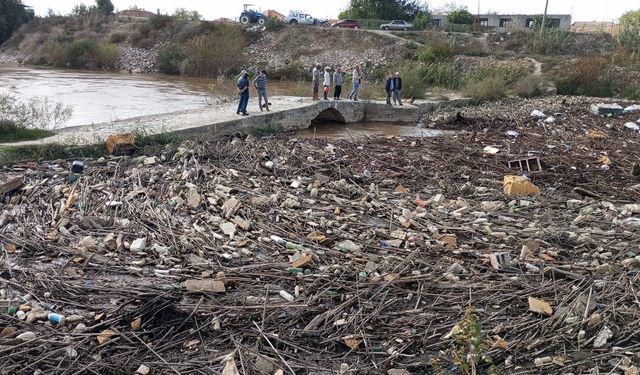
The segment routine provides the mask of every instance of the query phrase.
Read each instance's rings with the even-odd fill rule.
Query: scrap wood
[[[584,112],[570,107],[589,105],[569,102],[542,108],[546,113],[567,112],[552,125],[526,132],[530,107],[518,118],[514,102],[465,109],[464,126],[442,122],[435,128],[476,131],[474,137],[366,139],[330,141],[297,139],[287,136],[256,140],[232,138],[209,142],[188,142],[159,151],[153,164],[140,163],[137,157],[86,159],[82,185],[62,192],[68,177],[54,169],[61,161],[29,165],[24,182],[38,189],[8,193],[0,207],[0,244],[20,244],[3,253],[0,265],[0,301],[25,319],[0,313],[0,325],[16,329],[3,330],[0,340],[2,371],[55,373],[60,371],[132,374],[144,363],[154,373],[221,373],[227,364],[211,358],[233,352],[237,372],[255,373],[252,354],[267,352],[284,373],[339,372],[343,364],[362,373],[435,373],[428,359],[436,358],[450,369],[453,338],[443,339],[456,325],[463,327],[464,308],[470,306],[481,328],[487,351],[500,373],[537,372],[536,359],[550,357],[544,368],[548,373],[579,373],[598,367],[600,372],[616,372],[615,363],[637,348],[637,286],[640,210],[629,162],[640,159],[638,140],[599,117],[589,118],[590,129],[607,131],[606,142],[595,142],[581,135]],[[543,195],[508,197],[502,191],[502,177],[510,173],[507,155],[531,155],[544,159],[546,168],[530,178]],[[224,280],[225,293],[191,293],[185,288],[187,280],[203,280],[220,291]],[[528,296],[553,306],[552,315],[529,312]],[[495,269],[484,260],[492,254],[512,254],[508,266]],[[538,244],[531,256],[515,257],[524,243]],[[607,171],[593,155],[617,155]],[[109,330],[118,333],[100,347],[96,336]],[[220,224],[235,223],[234,238],[223,234]],[[485,145],[500,145],[506,153],[484,154]],[[366,187],[349,178],[370,171]],[[441,247],[442,234],[456,239],[456,247]],[[62,218],[56,218],[69,199],[65,194],[76,197]],[[65,317],[64,324],[52,324],[49,311]],[[523,135],[513,139],[504,134],[516,127]],[[399,214],[412,223],[407,229],[398,222]],[[524,102],[527,107],[547,102],[541,99]],[[146,238],[145,247],[131,246],[139,238]],[[602,331],[604,336],[595,350],[592,343]],[[281,297],[282,290],[295,300],[292,304]],[[277,168],[255,169],[269,161]],[[401,185],[407,195],[395,191]]]

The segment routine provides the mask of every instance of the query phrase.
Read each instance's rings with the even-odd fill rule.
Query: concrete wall
[[[531,22],[537,15],[509,15],[489,14],[479,15],[480,21],[482,26],[492,29],[497,32],[523,31],[531,28]],[[548,15],[547,18],[549,22],[553,22],[558,25],[557,27],[562,30],[570,30],[571,26],[571,15]],[[435,25],[439,27],[445,29],[449,24],[448,20],[446,15],[435,15],[431,17]]]

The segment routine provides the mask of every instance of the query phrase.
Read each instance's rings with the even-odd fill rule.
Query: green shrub
[[[6,120],[0,119],[0,142],[4,143],[11,142],[23,141],[39,139],[47,137],[56,134],[50,131],[41,129],[28,129],[20,127],[14,122],[10,120]]]
[[[477,102],[484,102],[501,98],[505,96],[507,90],[505,82],[501,77],[488,77],[477,81],[475,80],[468,82],[463,91],[463,93]]]
[[[120,32],[115,32],[110,35],[109,40],[110,43],[118,44],[122,43],[127,40],[128,35],[126,34],[128,33]]]
[[[156,15],[150,18],[149,17],[148,23],[150,27],[154,30],[161,30],[169,27],[174,21],[174,17],[173,17],[166,15]]]
[[[205,76],[213,77],[227,74],[232,71],[243,58],[243,49],[247,46],[247,41],[241,29],[232,25],[221,25],[220,30],[214,35],[203,35],[195,37],[188,42],[185,48],[186,55],[191,62],[190,68],[193,68],[195,74]]]
[[[194,61],[188,58],[185,58],[179,65],[179,71],[181,75],[190,76],[196,75],[198,72],[197,67]]]
[[[446,60],[455,54],[449,43],[445,41],[439,40],[435,40],[427,46],[422,48],[418,55],[418,60],[426,64],[433,63]]]
[[[310,75],[307,69],[299,61],[295,61],[283,67],[273,71],[268,71],[267,74],[269,79],[301,81],[308,79]]]
[[[543,90],[544,80],[539,76],[534,75],[530,75],[521,78],[520,80],[516,82],[513,89],[515,94],[520,97],[525,98],[530,98],[540,96],[543,94]]]
[[[613,80],[610,79],[608,69],[609,64],[606,58],[595,56],[581,58],[562,71],[561,75],[557,79],[557,86],[558,94],[563,95],[582,95],[602,97],[609,97],[614,95],[614,91]]]
[[[546,31],[534,33],[532,38],[529,38],[529,49],[534,53],[544,55],[556,54],[561,53],[564,49],[570,36],[569,32],[561,30],[545,30]]]
[[[507,85],[512,85],[525,75],[526,71],[524,67],[517,65],[494,64],[484,66],[468,74],[468,79],[471,81],[478,81],[486,78],[495,77],[502,79]]]
[[[158,52],[156,59],[156,65],[161,73],[174,75],[180,73],[180,65],[185,58],[185,54],[182,48],[179,44],[175,43],[171,43],[162,47]]]
[[[622,92],[622,96],[626,98],[636,100],[640,99],[640,83],[636,83],[628,86],[629,87],[624,88]]]
[[[454,67],[449,64],[441,62],[436,63],[427,64],[420,68],[420,74],[427,85],[453,89],[459,88],[463,82],[463,76],[455,71]]]
[[[47,98],[33,97],[26,101],[20,101],[15,96],[8,94],[0,94],[0,118],[7,129],[15,127],[22,129],[56,129],[70,119],[72,112],[71,107],[63,105],[61,102],[52,102]]]
[[[640,54],[640,29],[636,28],[626,28],[618,35],[617,42],[618,40],[619,49],[627,54],[634,55],[636,56]]]
[[[119,49],[117,45],[110,43],[108,44],[104,44],[99,46],[98,55],[98,60],[96,63],[97,67],[105,69],[115,69],[119,63],[121,54]]]
[[[279,31],[283,29],[287,26],[285,22],[277,18],[273,17],[267,17],[265,25],[266,30],[269,31]]]
[[[69,44],[65,47],[64,58],[65,62],[63,66],[77,69],[92,68],[97,67],[96,60],[99,47],[97,42],[93,39],[86,38],[88,39],[79,39]]]
[[[402,77],[403,85],[402,90],[403,96],[408,97],[413,97],[419,99],[424,99],[427,89],[427,85],[420,73],[419,70],[413,67],[409,66],[402,70],[403,72]]]

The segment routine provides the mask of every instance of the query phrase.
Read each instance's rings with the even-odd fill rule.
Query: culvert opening
[[[334,123],[345,124],[346,121],[344,117],[337,109],[333,108],[327,108],[319,113],[311,122],[311,126],[321,124]]]

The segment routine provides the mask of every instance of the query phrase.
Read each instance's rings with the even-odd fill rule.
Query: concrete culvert
[[[346,122],[344,117],[337,109],[333,108],[327,108],[319,113],[316,117],[312,120],[311,125],[326,123],[338,123],[345,124]]]

